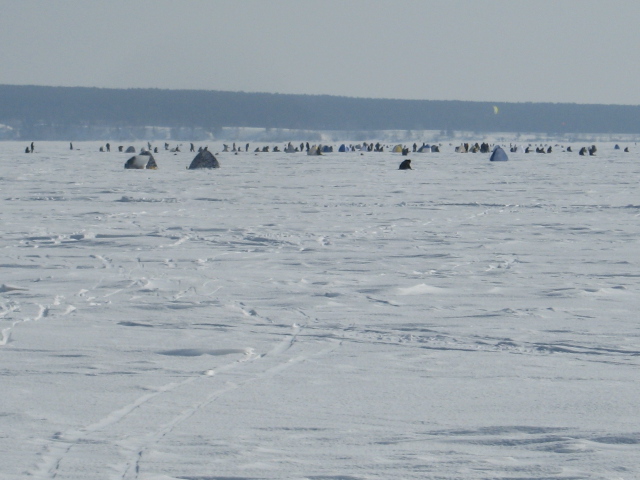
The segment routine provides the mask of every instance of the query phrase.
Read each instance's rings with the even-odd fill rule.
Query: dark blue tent
[[[506,153],[500,146],[496,146],[490,158],[490,161],[507,161],[508,157]]]
[[[219,162],[212,153],[207,150],[202,150],[204,151],[199,152],[193,160],[188,169],[194,169],[207,168],[211,169],[220,167]]]
[[[339,152],[346,152],[347,150],[345,144],[341,144],[339,148]]]

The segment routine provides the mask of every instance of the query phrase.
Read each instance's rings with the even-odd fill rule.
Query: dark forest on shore
[[[0,85],[0,121],[5,127],[1,138],[17,140],[80,140],[101,128],[128,130],[144,127],[183,128],[214,134],[227,127],[247,127],[273,129],[352,131],[398,130],[437,130],[446,135],[456,131],[468,131],[480,134],[491,132],[535,133],[551,135],[591,133],[640,134],[640,106],[555,103],[520,103],[356,98],[324,95],[298,95],[195,90],[126,89]]]

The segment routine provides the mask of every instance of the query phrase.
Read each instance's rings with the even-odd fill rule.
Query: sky
[[[640,2],[629,0],[185,0],[0,0],[0,84],[213,90],[299,94],[319,94],[371,98],[612,104],[640,105],[640,63],[637,59],[640,42]]]

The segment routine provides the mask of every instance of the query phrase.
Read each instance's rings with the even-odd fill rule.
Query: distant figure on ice
[[[73,150],[73,146],[71,142],[70,143],[70,150]]]
[[[406,160],[402,161],[399,167],[399,170],[405,170],[412,169],[411,164],[411,160],[409,159],[404,159]]]
[[[34,151],[34,144],[32,141],[30,145],[31,153],[35,152]]]
[[[106,151],[109,152],[110,152],[110,143],[106,143]]]
[[[190,143],[190,152],[195,152],[195,148],[193,143]]]

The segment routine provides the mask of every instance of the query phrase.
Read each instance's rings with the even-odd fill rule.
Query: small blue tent
[[[496,146],[490,158],[490,161],[507,161],[508,157],[506,153],[500,146]]]

